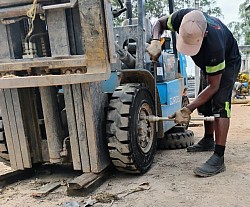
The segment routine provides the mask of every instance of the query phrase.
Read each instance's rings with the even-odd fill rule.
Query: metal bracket
[[[68,3],[57,4],[45,6],[41,7],[45,10],[58,9],[74,8],[78,1],[79,0],[70,0],[70,2]]]

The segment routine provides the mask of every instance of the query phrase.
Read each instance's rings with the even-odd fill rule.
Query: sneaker
[[[206,161],[207,162],[201,165],[201,166],[194,169],[194,173],[198,176],[203,177],[209,177],[217,174],[226,170],[226,168],[224,162],[224,156],[222,157],[217,156],[219,155],[214,154]]]
[[[210,138],[207,138],[203,137],[198,143],[191,146],[187,147],[187,152],[195,152],[210,151],[214,151],[215,145],[214,139]]]

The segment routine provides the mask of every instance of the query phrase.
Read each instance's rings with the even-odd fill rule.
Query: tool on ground
[[[144,116],[140,117],[141,119],[148,120],[150,122],[166,121],[174,121],[174,119],[171,119],[167,117],[160,117],[152,115],[148,116]],[[194,121],[214,121],[214,117],[212,116],[208,117],[191,117],[190,121],[191,120]]]

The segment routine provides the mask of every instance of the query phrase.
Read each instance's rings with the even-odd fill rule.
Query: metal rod
[[[144,119],[149,121],[150,122],[166,121],[173,121],[176,119],[171,119],[167,117],[160,117],[151,115],[151,116],[140,117],[142,118],[140,119]],[[191,117],[191,119],[189,120],[196,121],[214,121],[214,117],[212,116],[208,117]]]
[[[45,10],[56,9],[63,9],[70,8],[74,8],[77,3],[77,0],[72,0],[68,3],[64,3],[51,5],[41,7]]]

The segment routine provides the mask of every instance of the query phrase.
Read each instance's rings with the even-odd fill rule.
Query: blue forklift
[[[114,18],[118,16],[126,9],[126,17],[121,26],[114,27],[114,32],[116,44],[116,50],[119,60],[117,64],[113,64],[110,79],[103,82],[104,91],[110,94],[110,98],[107,116],[107,134],[109,154],[113,164],[117,169],[131,173],[143,173],[147,171],[151,165],[157,148],[164,149],[169,149],[184,148],[193,144],[193,132],[187,129],[188,126],[178,126],[172,121],[160,121],[156,123],[142,118],[154,115],[165,118],[189,103],[189,101],[186,93],[187,87],[186,61],[185,56],[177,52],[175,45],[176,41],[175,32],[170,36],[162,38],[162,53],[157,63],[152,63],[146,51],[147,44],[150,44],[152,36],[152,25],[149,19],[145,18],[145,6],[144,1],[137,0],[137,17],[133,18],[132,5],[131,0],[126,0],[125,5],[119,0],[120,9],[113,9]],[[169,12],[173,13],[173,1],[169,0]]]

